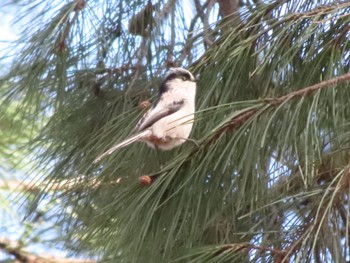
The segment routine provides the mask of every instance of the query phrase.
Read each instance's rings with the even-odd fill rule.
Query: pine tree
[[[27,4],[27,13],[36,14],[23,33],[22,47],[9,74],[2,79],[11,84],[7,90],[7,100],[20,97],[22,106],[32,116],[50,116],[30,146],[37,154],[38,167],[45,173],[40,192],[31,206],[32,211],[41,200],[60,200],[62,207],[57,214],[57,223],[62,227],[67,247],[79,252],[99,253],[102,262],[346,262],[349,258],[349,131],[350,110],[346,102],[349,97],[349,2],[322,0],[244,1],[180,1],[90,1],[78,0],[62,3],[37,0]],[[92,164],[96,156],[127,136],[147,107],[157,96],[157,86],[170,66],[183,66],[198,76],[197,109],[191,138],[197,143],[187,143],[177,149],[159,154],[142,143],[136,143],[109,156],[97,164]],[[140,179],[151,178],[151,182],[140,183]]]

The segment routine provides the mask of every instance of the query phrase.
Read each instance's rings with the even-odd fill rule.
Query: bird
[[[111,148],[96,158],[92,163],[97,163],[103,158],[124,147],[138,141],[145,142],[149,147],[162,150],[170,150],[180,145],[189,140],[188,138],[191,132],[194,120],[195,106],[195,100],[197,85],[197,81],[190,71],[179,67],[169,69],[164,79],[159,88],[159,92],[158,99],[154,106],[149,109],[141,118],[134,129],[131,136]]]

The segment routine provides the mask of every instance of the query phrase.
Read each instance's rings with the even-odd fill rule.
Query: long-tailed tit
[[[94,163],[100,161],[101,159],[119,149],[137,141],[141,141],[146,142],[149,147],[165,150],[169,150],[184,143],[188,138],[192,129],[195,109],[196,80],[190,72],[182,68],[173,68],[166,74],[164,82],[160,85],[158,102],[149,111],[145,113],[136,126],[134,130],[134,134],[120,143],[116,145],[95,159]]]

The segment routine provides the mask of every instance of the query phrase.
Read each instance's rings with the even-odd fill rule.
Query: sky
[[[6,64],[11,62],[11,58],[5,58],[5,60],[3,60],[9,53],[8,49],[12,41],[16,40],[18,38],[19,32],[19,25],[13,25],[13,21],[15,17],[16,11],[18,11],[18,9],[13,5],[9,5],[7,6],[0,6],[0,15],[1,19],[0,24],[0,62],[1,68],[0,75],[4,72],[1,72],[4,66],[4,64],[6,68]]]
[[[0,24],[0,75],[4,73],[11,63],[12,57],[5,58],[8,56],[11,43],[19,37],[21,25],[13,23],[19,8],[14,5],[0,6],[0,15],[1,19]],[[24,234],[24,230],[21,226],[20,219],[16,214],[6,213],[0,205],[0,238],[5,237],[15,240]],[[40,245],[36,245],[28,247],[28,251],[32,251],[38,253],[50,253],[56,256],[64,256],[67,254],[63,251],[61,251],[54,248],[51,248]],[[8,255],[0,250],[0,260],[6,259]],[[7,194],[1,191],[0,198],[4,198]]]

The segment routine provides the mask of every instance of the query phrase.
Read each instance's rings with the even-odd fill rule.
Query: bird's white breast
[[[185,142],[189,136],[191,132],[193,124],[195,108],[195,100],[196,84],[193,82],[180,82],[176,81],[170,83],[169,91],[164,95],[158,106],[162,107],[163,102],[165,104],[175,100],[183,100],[184,104],[179,110],[172,114],[161,119],[153,124],[151,128],[153,135],[157,138],[162,138],[164,142],[162,143],[157,142],[157,147],[163,150],[169,150]],[[154,147],[154,143],[148,142],[148,146]]]

